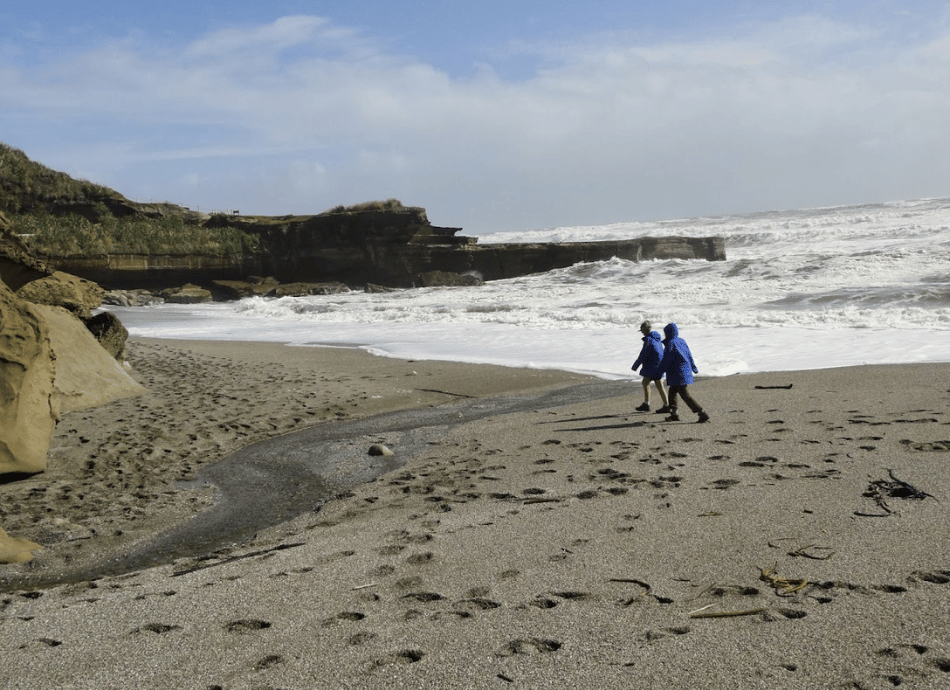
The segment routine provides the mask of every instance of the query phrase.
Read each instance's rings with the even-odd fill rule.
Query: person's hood
[[[651,331],[650,333],[643,337],[644,341],[650,340],[657,341],[661,340],[659,333],[655,331]]]
[[[668,323],[664,328],[664,332],[667,340],[671,340],[678,336],[678,329],[675,323]]]

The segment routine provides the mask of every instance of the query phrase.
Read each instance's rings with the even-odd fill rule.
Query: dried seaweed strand
[[[793,551],[788,552],[788,555],[794,556],[798,556],[816,560],[829,560],[835,552],[829,547],[820,546],[813,544],[801,547]],[[811,549],[829,552],[825,555],[819,555],[807,552]]]
[[[810,583],[804,579],[793,579],[774,577],[777,567],[777,563],[774,567],[766,569],[759,568],[761,574],[759,579],[768,583],[776,592],[779,596],[785,596],[803,590]]]

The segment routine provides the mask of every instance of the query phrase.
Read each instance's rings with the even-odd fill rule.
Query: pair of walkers
[[[631,368],[635,371],[640,367],[643,378],[644,403],[637,407],[637,411],[650,411],[650,383],[655,384],[664,405],[656,412],[669,414],[664,421],[679,421],[678,410],[678,398],[682,398],[691,411],[698,414],[698,422],[705,422],[709,420],[709,416],[690,394],[687,386],[693,382],[693,373],[699,373],[687,344],[678,334],[678,329],[675,323],[667,324],[664,328],[665,339],[661,341],[659,333],[652,330],[652,324],[645,320],[640,327],[643,343],[639,356]],[[665,374],[669,388],[669,396],[664,388],[662,379]]]

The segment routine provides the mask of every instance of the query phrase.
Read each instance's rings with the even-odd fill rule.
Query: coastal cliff
[[[723,238],[643,237],[629,240],[574,243],[500,244],[478,246],[476,238],[457,235],[461,229],[431,225],[423,208],[392,204],[385,208],[342,209],[311,216],[259,217],[215,216],[204,223],[208,227],[226,223],[255,238],[253,251],[216,256],[161,253],[145,254],[120,253],[52,258],[52,263],[60,270],[89,279],[108,289],[148,288],[157,289],[185,283],[207,285],[217,280],[240,280],[250,275],[275,276],[280,282],[341,283],[351,286],[379,285],[393,287],[421,286],[423,275],[435,271],[458,274],[474,273],[484,280],[503,279],[565,267],[579,262],[603,260],[616,257],[635,261],[674,258],[716,261],[726,259]]]
[[[723,238],[649,237],[603,242],[478,245],[476,238],[459,235],[461,228],[433,226],[424,208],[407,206],[394,199],[335,208],[312,216],[245,216],[234,213],[206,214],[169,203],[135,203],[113,190],[65,175],[29,160],[22,152],[0,143],[0,211],[7,211],[16,234],[23,237],[33,254],[42,258],[53,269],[84,278],[111,290],[145,289],[162,290],[188,284],[220,291],[221,282],[242,282],[253,276],[270,278],[280,284],[408,287],[433,284],[433,276],[442,276],[450,284],[461,275],[470,280],[497,280],[566,267],[579,262],[604,260],[614,257],[636,261],[667,258],[725,260]]]

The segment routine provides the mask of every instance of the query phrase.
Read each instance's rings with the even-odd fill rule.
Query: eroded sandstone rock
[[[91,317],[91,310],[98,308],[101,304],[105,291],[96,284],[88,280],[56,270],[52,275],[32,281],[17,290],[17,296],[31,303],[63,307],[84,319]]]
[[[47,324],[51,348],[57,361],[53,385],[53,400],[61,412],[84,409],[108,403],[114,400],[144,393],[145,389],[133,379],[118,361],[105,350],[82,322],[64,308],[44,305],[32,305]]]
[[[9,536],[0,526],[0,564],[6,564],[21,563],[32,559],[35,551],[42,549],[42,546],[34,542],[25,539]]]
[[[162,291],[161,295],[168,303],[190,304],[212,302],[212,293],[208,290],[196,285],[189,283],[177,288],[170,288]]]
[[[142,289],[134,289],[132,290],[116,290],[106,291],[103,300],[103,304],[107,305],[131,307],[132,306],[148,306],[165,303],[164,299],[148,290]]]
[[[0,474],[13,473],[36,473],[45,469],[48,449],[58,412],[53,394],[53,384],[55,377],[55,356],[52,349],[48,326],[36,307],[18,298],[4,283],[0,282]]]

